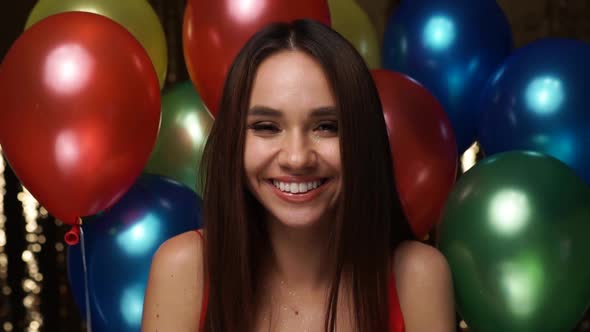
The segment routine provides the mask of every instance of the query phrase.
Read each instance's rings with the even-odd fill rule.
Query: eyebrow
[[[283,116],[282,112],[278,110],[269,107],[263,106],[254,106],[248,110],[248,116],[263,116],[274,117],[279,118]],[[337,112],[335,107],[329,106],[324,107],[320,107],[312,110],[310,116],[311,117],[320,117],[333,116],[337,116]]]

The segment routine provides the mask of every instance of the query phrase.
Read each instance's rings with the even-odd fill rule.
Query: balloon
[[[288,0],[188,0],[184,18],[183,31],[183,48],[188,71],[192,80],[212,115],[216,115],[226,74],[236,55],[250,37],[267,24],[279,21],[290,21],[300,18],[310,18],[329,24],[330,20],[328,6],[326,0],[300,0],[296,1]]]
[[[590,188],[564,164],[549,156],[532,152],[513,151],[492,156],[477,164],[460,178],[452,192],[445,207],[443,220],[439,229],[440,249],[445,255],[451,267],[459,312],[474,331],[530,332],[535,331],[571,331],[590,303],[590,271],[587,267],[590,260],[590,243],[587,239],[590,229]]]
[[[440,219],[442,209],[455,180],[458,160],[456,144],[451,125],[440,103],[421,85],[401,74],[385,70],[373,70],[372,74],[379,92],[388,131],[397,187],[405,213],[417,238],[423,238]]]
[[[192,190],[173,180],[144,173],[119,202],[109,210],[91,218],[84,226],[92,327],[94,332],[109,331],[140,331],[143,300],[153,254],[163,242],[174,236],[201,227],[200,213],[201,209],[200,200]],[[77,304],[86,317],[84,284],[81,245],[68,247],[68,271],[70,285]]]
[[[459,152],[463,152],[467,148],[475,141],[477,128],[476,109],[481,92],[487,79],[492,72],[512,50],[512,38],[509,24],[501,9],[494,0],[470,1],[468,5],[464,0],[404,0],[388,21],[384,38],[383,55],[383,67],[406,74],[424,85],[442,104],[453,126],[457,141]]]
[[[376,31],[369,17],[357,3],[353,0],[328,0],[332,25],[332,28],[342,35],[355,46],[356,50],[362,55],[369,68],[380,68],[381,62],[379,44]]]
[[[165,35],[161,24],[158,17],[147,0],[40,0],[34,7],[27,20],[25,29],[46,17],[59,13],[65,12],[76,11],[88,12],[101,15],[110,18],[123,26],[140,42],[147,52],[155,68],[159,81],[160,87],[164,86],[167,69],[167,49]]]
[[[94,214],[110,206],[119,199],[138,177],[146,163],[156,140],[160,116],[160,98],[157,76],[147,54],[135,38],[119,25],[103,16],[79,12],[69,12],[48,17],[25,31],[8,52],[0,69],[0,140],[5,156],[22,183],[51,214],[69,224],[77,224],[78,217]]]
[[[178,181],[195,190],[199,194],[203,193],[197,180],[199,167],[205,143],[213,123],[213,118],[207,110],[201,99],[190,82],[185,82],[176,85],[163,95],[162,102],[162,120],[156,145],[145,170],[150,173],[164,175]]]
[[[590,44],[574,40],[546,39],[535,42],[516,51],[514,55],[505,61],[488,83],[482,98],[480,106],[481,114],[479,132],[481,144],[486,154],[492,154],[503,151],[519,149],[533,150],[547,154],[559,159],[575,170],[586,182],[590,185],[590,156],[587,152],[590,148],[590,88],[587,83],[590,72]]]

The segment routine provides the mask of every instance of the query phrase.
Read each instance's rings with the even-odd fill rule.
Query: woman
[[[451,278],[445,259],[436,249],[413,241],[396,193],[385,124],[377,92],[364,62],[351,45],[331,29],[309,20],[300,20],[289,24],[273,24],[260,31],[243,48],[229,71],[219,112],[205,150],[204,232],[191,232],[177,236],[163,244],[154,257],[144,304],[143,331],[218,331],[333,331],[344,332],[407,331],[454,331],[454,313]]]

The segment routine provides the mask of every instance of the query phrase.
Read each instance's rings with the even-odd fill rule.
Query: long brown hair
[[[206,315],[205,332],[252,331],[256,309],[257,282],[262,256],[268,254],[269,242],[262,216],[262,207],[247,189],[243,161],[247,110],[254,77],[259,64],[272,54],[282,50],[297,50],[305,52],[316,60],[322,66],[334,92],[339,112],[339,128],[343,186],[339,199],[330,252],[334,253],[335,269],[326,310],[325,331],[334,331],[341,276],[346,272],[351,278],[351,289],[358,332],[388,331],[388,294],[391,254],[401,241],[412,238],[412,233],[404,216],[395,187],[391,158],[385,123],[378,94],[370,74],[363,60],[350,43],[328,27],[310,20],[298,20],[291,23],[275,23],[267,26],[251,38],[238,55],[228,73],[219,110],[205,149],[202,166],[204,183],[204,218],[206,231],[205,252],[205,270],[209,279],[209,301]]]

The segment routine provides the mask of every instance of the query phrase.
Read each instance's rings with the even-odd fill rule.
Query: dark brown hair
[[[283,50],[298,50],[310,55],[322,66],[335,95],[339,117],[339,129],[343,185],[338,204],[333,236],[330,241],[335,267],[326,315],[325,331],[334,331],[340,280],[344,272],[351,277],[351,288],[358,332],[388,331],[388,291],[390,272],[390,258],[396,246],[403,240],[412,238],[412,233],[404,216],[395,187],[391,158],[385,123],[377,90],[364,61],[351,44],[330,28],[310,20],[298,20],[291,23],[275,23],[267,26],[251,38],[238,55],[228,73],[219,110],[205,149],[202,166],[204,183],[204,217],[206,230],[205,253],[205,270],[209,279],[209,301],[206,316],[205,332],[252,331],[256,309],[257,280],[262,256],[268,254],[269,242],[261,216],[263,208],[247,189],[243,161],[247,111],[254,77],[258,66],[269,56]]]

